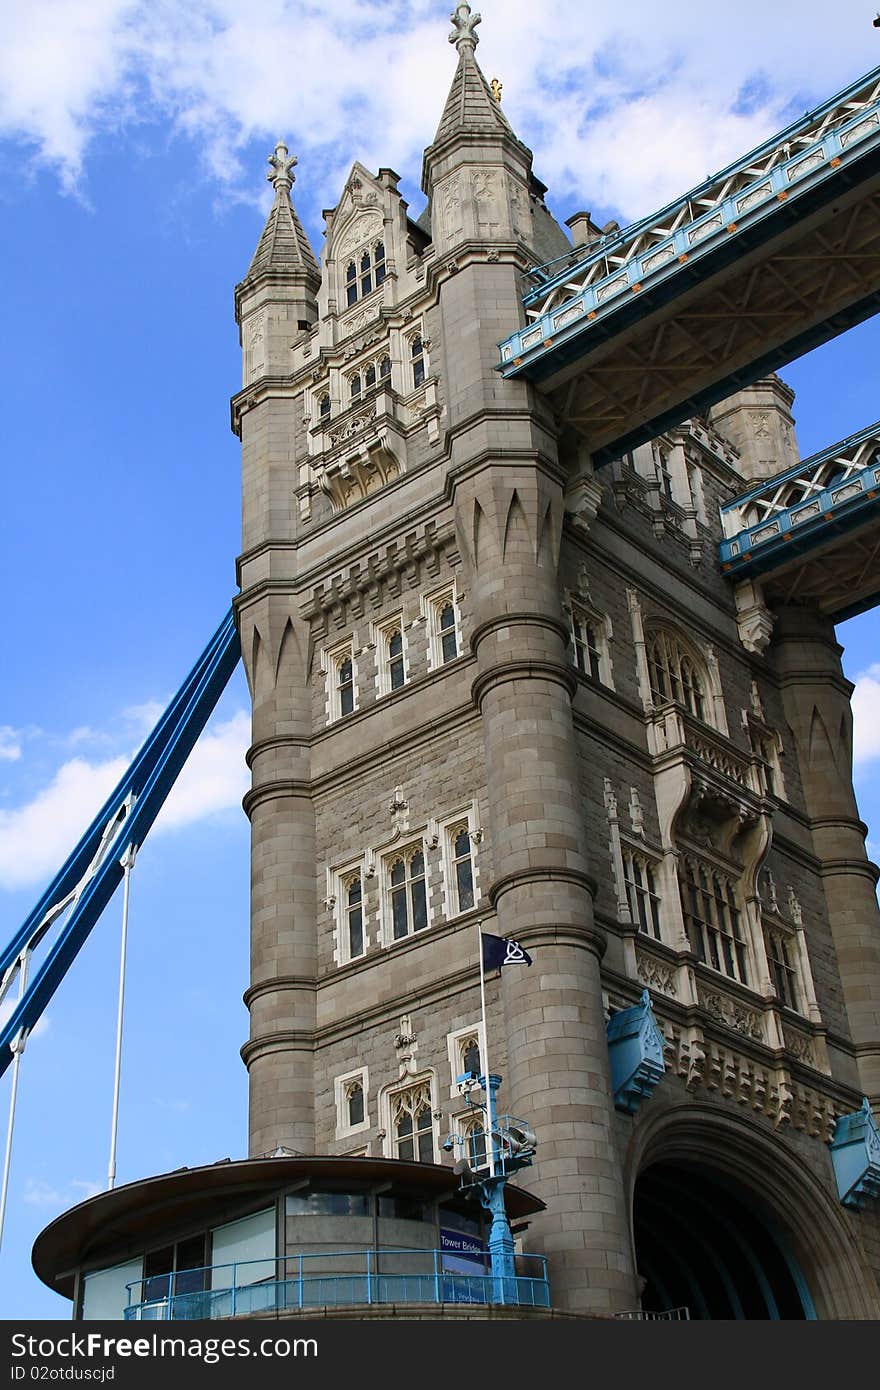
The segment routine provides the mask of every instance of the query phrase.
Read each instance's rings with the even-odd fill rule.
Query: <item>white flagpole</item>
[[[118,1123],[120,1095],[124,1008],[130,885],[130,876],[136,857],[136,847],[129,843],[120,861],[124,871],[124,884],[119,975],[116,1040],[110,1147],[107,1188],[111,1191],[115,1187],[116,1173]]]
[[[490,1073],[488,1051],[488,1035],[486,1015],[485,986],[481,923],[477,924],[480,979],[482,1034],[483,1049],[481,1058],[486,1091],[488,1132],[487,1137],[487,1150],[489,1162],[490,1176],[495,1178],[495,1142],[494,1131],[495,1127],[494,1106],[490,1080]]]

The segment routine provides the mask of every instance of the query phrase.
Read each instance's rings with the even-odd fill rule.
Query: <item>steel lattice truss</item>
[[[880,428],[879,422],[740,495],[720,510],[725,537],[720,545],[721,568],[735,580],[761,576],[766,595],[782,602],[813,601],[839,619],[868,607],[880,592]]]
[[[501,344],[501,370],[504,376],[526,375],[540,384],[560,418],[587,436],[598,463],[651,437],[880,308],[880,68],[661,213],[622,232],[526,294],[523,305],[534,321]]]

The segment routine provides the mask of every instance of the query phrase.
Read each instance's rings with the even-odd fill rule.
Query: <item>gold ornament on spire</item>
[[[274,153],[268,156],[268,162],[271,168],[266,177],[274,186],[277,193],[288,190],[292,187],[295,177],[291,171],[298,162],[297,156],[289,156],[288,148],[283,141],[279,141],[276,145]]]
[[[493,97],[500,105],[501,101],[501,95],[503,88],[503,83],[496,77],[491,78],[490,87]]]
[[[463,0],[456,7],[450,17],[454,29],[449,36],[449,42],[455,44],[460,54],[465,45],[469,45],[474,50],[480,39],[475,31],[477,26],[481,21],[481,16],[478,12],[472,14],[470,5]]]

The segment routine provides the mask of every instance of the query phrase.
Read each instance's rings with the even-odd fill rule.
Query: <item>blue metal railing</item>
[[[129,1302],[124,1311],[124,1320],[153,1321],[213,1320],[311,1308],[365,1306],[376,1304],[492,1304],[499,1284],[488,1269],[488,1255],[473,1258],[474,1272],[450,1266],[471,1262],[442,1250],[381,1249],[292,1255],[254,1261],[243,1261],[150,1277],[127,1284]],[[547,1308],[551,1305],[546,1260],[539,1255],[516,1256],[516,1277],[504,1280],[505,1303],[523,1307]]]
[[[719,544],[719,556],[723,572],[738,578],[757,574],[824,541],[837,530],[844,531],[880,512],[880,423],[874,424],[802,461],[795,466],[748,489],[719,510],[726,535]]]
[[[880,69],[874,70],[755,150],[659,212],[603,240],[575,263],[558,270],[548,264],[548,277],[525,294],[522,301],[532,322],[500,342],[500,370],[504,376],[514,376],[555,357],[561,347],[618,311],[634,295],[649,292],[673,276],[684,276],[684,282],[692,284],[695,264],[723,246],[734,234],[746,232],[788,205],[791,217],[798,199],[818,185],[846,178],[846,168],[880,146]]]

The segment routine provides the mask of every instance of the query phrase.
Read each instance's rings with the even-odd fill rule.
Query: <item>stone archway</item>
[[[853,1219],[790,1144],[735,1114],[695,1103],[658,1109],[638,1130],[629,1154],[633,1246],[640,1275],[644,1278],[643,1308],[654,1312],[683,1303],[694,1318],[794,1319],[876,1318],[880,1313],[880,1292],[850,1227]]]
[[[691,1319],[812,1319],[817,1315],[809,1286],[784,1234],[743,1188],[695,1164],[659,1163],[649,1166],[637,1179],[634,1192],[633,1224],[637,1269],[646,1282],[640,1300],[645,1311],[658,1312],[687,1307]]]

